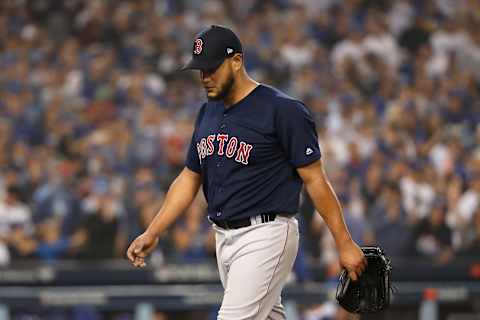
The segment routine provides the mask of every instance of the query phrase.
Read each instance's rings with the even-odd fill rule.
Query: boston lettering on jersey
[[[237,137],[233,136],[231,137],[227,134],[212,134],[205,138],[202,138],[198,144],[197,142],[197,149],[198,155],[200,162],[208,156],[214,155],[215,151],[218,156],[225,156],[228,158],[234,157],[234,161],[247,165],[253,146],[243,141],[239,142]]]

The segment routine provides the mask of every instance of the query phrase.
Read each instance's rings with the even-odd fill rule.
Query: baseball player
[[[299,243],[298,225],[295,215],[298,210],[300,192],[303,184],[313,200],[315,207],[324,219],[335,240],[341,264],[354,282],[366,266],[366,260],[359,246],[352,240],[343,218],[341,207],[324,171],[315,125],[310,113],[303,103],[270,86],[256,82],[246,73],[241,42],[231,29],[214,25],[197,35],[193,44],[192,60],[183,68],[200,70],[200,79],[208,98],[199,111],[185,167],[170,187],[162,207],[145,232],[136,238],[127,250],[128,259],[137,267],[145,267],[145,258],[153,250],[163,232],[190,206],[201,185],[208,204],[208,218],[215,231],[218,268],[225,293],[217,319],[225,320],[254,319],[286,319],[280,295],[296,256]]]

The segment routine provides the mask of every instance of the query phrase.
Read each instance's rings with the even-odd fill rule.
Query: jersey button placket
[[[222,156],[221,158],[220,156],[216,165],[217,168],[221,168],[223,165],[224,157]],[[225,130],[227,127],[226,123],[222,122],[219,128],[221,133],[226,133]],[[224,114],[224,118],[226,116],[225,112]]]
[[[218,160],[217,164],[216,162],[216,167],[220,169],[223,165],[224,157],[220,157]],[[224,122],[221,122],[221,124],[219,128],[221,131],[221,133],[225,133],[225,128],[226,130],[227,126]],[[215,215],[217,216],[215,217],[221,217],[222,215],[223,214],[221,209],[219,208]],[[223,188],[217,186],[217,192],[223,192]],[[223,115],[224,121],[227,117],[227,115],[225,112]],[[217,173],[218,175],[218,170]]]

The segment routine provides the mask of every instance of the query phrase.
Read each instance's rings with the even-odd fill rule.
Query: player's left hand
[[[348,272],[349,276],[353,281],[357,280],[365,269],[367,265],[367,261],[362,251],[358,245],[352,240],[348,240],[348,241],[339,246],[339,257],[341,266],[345,268]]]

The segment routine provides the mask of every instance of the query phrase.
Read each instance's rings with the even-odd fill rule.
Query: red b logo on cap
[[[195,40],[194,44],[194,48],[193,53],[197,55],[199,55],[202,51],[203,47],[203,43],[202,39],[199,38]]]

